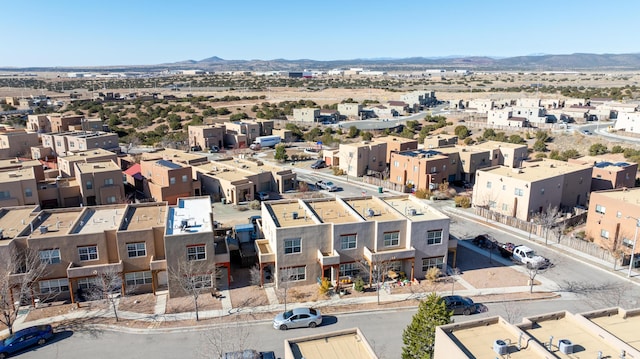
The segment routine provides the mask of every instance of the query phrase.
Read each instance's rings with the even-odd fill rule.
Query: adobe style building
[[[455,135],[440,134],[436,135],[426,136],[423,143],[425,149],[441,148],[448,147],[452,147],[458,144],[458,136]]]
[[[354,118],[359,118],[361,112],[363,107],[361,104],[355,103],[339,103],[337,109],[340,114],[340,115],[349,117]]]
[[[11,129],[0,126],[0,159],[8,159],[14,157],[28,157],[31,152],[31,147],[40,145],[39,144],[38,134],[34,132],[28,132],[23,129]]]
[[[189,142],[189,147],[193,147],[198,146],[205,151],[215,146],[219,149],[224,148],[224,138],[226,131],[226,126],[219,124],[215,124],[213,125],[192,125],[188,126]]]
[[[381,172],[386,169],[387,144],[384,142],[370,141],[363,141],[363,142],[347,144],[340,144],[338,153],[339,159],[339,168],[346,172],[347,176],[358,177],[366,175],[368,171]]]
[[[449,218],[440,212],[408,196],[380,198],[376,197],[333,198],[268,201],[262,203],[262,228],[265,239],[256,240],[256,244],[261,272],[268,271],[274,275],[276,285],[280,286],[285,281],[292,285],[303,285],[315,283],[324,276],[337,286],[341,279],[352,279],[358,276],[371,280],[379,274],[386,278],[387,270],[402,274],[409,280],[423,278],[429,269],[435,267],[444,270],[450,244],[455,248],[457,243],[449,243]],[[380,268],[386,273],[373,273]]]
[[[75,162],[75,175],[76,181],[79,187],[83,205],[88,206],[122,203],[125,201],[123,175],[119,166],[113,161],[103,161],[99,162]]]
[[[397,152],[413,150],[418,150],[418,141],[414,139],[410,139],[402,137],[394,136],[385,136],[383,137],[378,137],[373,139],[374,142],[386,143],[386,147],[385,162],[386,164],[390,163],[391,153],[393,152]]]
[[[622,154],[613,155],[608,154],[600,156],[585,156],[574,159],[569,159],[568,162],[573,163],[578,163],[593,166],[591,191],[597,191],[620,188],[630,188],[635,187],[635,181],[638,170],[638,163],[627,162]]]
[[[84,151],[94,149],[103,149],[113,151],[119,151],[118,135],[114,133],[98,131],[91,132],[87,131],[77,131],[73,132],[51,133],[41,134],[42,146],[52,148],[57,156],[63,157],[78,151]]]
[[[26,248],[36,251],[47,264],[46,276],[35,284],[34,296],[51,298],[52,293],[59,300],[69,299],[74,303],[79,289],[85,291],[95,284],[100,275],[117,274],[122,276],[122,293],[154,292],[167,288],[171,298],[185,295],[180,285],[176,284],[169,273],[179,273],[178,277],[192,277],[201,284],[203,292],[229,284],[229,255],[224,238],[216,237],[212,230],[213,217],[209,197],[181,198],[175,206],[169,206],[165,203],[125,204],[61,209],[41,210],[33,206],[8,207],[0,208],[0,228],[4,228],[0,241],[0,251],[15,251]],[[183,267],[192,268],[188,272]]]
[[[496,166],[478,170],[473,191],[472,205],[476,207],[484,207],[496,212],[528,221],[536,213],[540,213],[551,207],[557,207],[562,210],[572,208],[576,206],[586,206],[591,184],[591,166],[575,164],[560,161],[544,159],[524,162],[522,168],[512,168],[505,166]]]
[[[146,197],[154,199],[156,201],[165,201],[171,205],[175,205],[179,197],[183,197],[200,196],[201,187],[200,183],[197,179],[193,180],[191,166],[187,165],[183,165],[167,160],[157,160],[141,161],[140,166],[141,175],[143,176],[143,190]]]
[[[205,155],[191,152],[187,152],[179,150],[166,148],[156,151],[143,153],[140,159],[144,161],[159,160],[164,160],[191,166],[209,162],[208,157]]]
[[[394,153],[391,153],[390,166],[390,175],[389,180],[393,183],[410,186],[416,189],[425,189],[432,190],[436,189],[439,184],[456,179],[457,167],[452,161],[448,155],[435,150],[414,150]]]
[[[320,115],[320,108],[293,108],[293,121],[300,122],[308,122],[312,123],[317,121],[317,119]]]
[[[590,197],[585,234],[597,244],[611,252],[622,255],[622,265],[628,265],[635,238],[636,225],[640,224],[636,219],[640,217],[640,188],[625,188],[593,192]],[[637,245],[634,257],[634,267],[640,266],[640,245]]]
[[[640,357],[640,350],[637,344],[640,339],[640,335],[636,329],[640,324],[640,309],[625,310],[620,307],[578,314],[574,314],[564,311],[527,317],[519,324],[511,324],[502,317],[483,318],[462,323],[458,322],[437,327],[435,335],[434,359],[497,358],[508,357],[514,359],[525,358],[529,359],[566,358],[634,358]]]
[[[79,151],[57,159],[58,163],[59,175],[62,177],[75,177],[75,164],[81,162],[89,163],[94,162],[99,162],[112,161],[117,162],[118,158],[116,154],[110,151],[102,149],[95,149],[91,150]]]
[[[33,167],[26,167],[0,172],[0,207],[5,207],[31,205],[39,205],[38,186]]]
[[[237,204],[241,202],[255,200],[257,192],[265,192],[273,194],[280,194],[297,188],[297,174],[290,169],[265,164],[261,161],[254,161],[246,159],[229,159],[215,161],[193,167],[193,176],[199,180],[202,186],[203,195],[209,195],[215,203],[224,199],[226,204]]]

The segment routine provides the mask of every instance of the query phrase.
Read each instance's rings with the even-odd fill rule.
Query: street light
[[[633,243],[628,272],[628,278],[630,278],[633,265],[634,257],[638,236],[638,229],[640,226],[640,219],[630,216],[625,217],[628,219],[634,219],[636,222],[636,226],[634,238],[634,243]]]

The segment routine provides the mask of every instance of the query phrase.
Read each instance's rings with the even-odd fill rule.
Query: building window
[[[422,261],[422,270],[423,272],[427,272],[430,268],[439,268],[441,271],[444,267],[444,261],[443,257],[433,257],[429,258],[423,258]]]
[[[185,183],[188,181],[188,176],[186,175],[182,175],[182,182]]]
[[[633,248],[633,241],[631,239],[623,237],[622,242],[623,245],[629,248]]]
[[[188,246],[187,249],[187,259],[188,261],[201,260],[206,260],[206,250],[205,245],[195,245],[193,246]]]
[[[200,289],[201,288],[212,288],[213,286],[212,275],[208,274],[204,274],[200,275],[194,275],[189,278],[190,280],[190,285],[194,288]]]
[[[106,198],[108,204],[111,204],[116,203],[116,197],[114,196],[109,196],[108,198],[107,196],[107,200]]]
[[[59,249],[52,249],[48,250],[41,250],[39,253],[40,259],[43,263],[50,264],[56,264],[61,262],[60,251]]]
[[[28,188],[26,188],[25,191],[25,197],[32,197],[33,193],[32,194],[32,189]]]
[[[60,278],[62,279],[57,279],[40,281],[39,284],[40,289],[40,293],[44,294],[51,293],[56,293],[65,292],[69,291],[69,284],[67,278]]]
[[[622,217],[622,213],[619,211],[617,211],[616,216],[617,218],[621,218]]]
[[[543,187],[540,191],[542,196],[543,194],[544,196],[545,190]]]
[[[104,184],[107,185],[113,185],[114,183],[113,178],[107,178],[104,180]]]
[[[144,242],[139,242],[137,243],[128,243],[127,246],[128,257],[130,258],[141,257],[146,257],[146,243]]]
[[[430,245],[441,244],[442,242],[442,230],[433,230],[427,232],[427,244]]]
[[[397,182],[401,182],[402,180],[402,176],[398,175],[400,176],[397,176]]]
[[[492,183],[491,181],[487,181],[486,186],[486,188],[491,189],[492,187]]]
[[[80,261],[87,261],[98,260],[98,253],[97,246],[88,246],[84,247],[78,247],[78,250]]]
[[[502,211],[508,211],[508,205],[505,203],[503,203],[502,206]]]
[[[399,161],[394,161],[394,167],[399,167]]]
[[[170,185],[174,185],[176,182],[176,178],[174,177],[170,177]]]
[[[359,268],[357,264],[355,263],[347,263],[345,264],[340,264],[339,271],[339,276],[342,277],[349,276],[354,277],[352,276],[357,276],[359,272]]]
[[[595,212],[601,214],[605,214],[606,212],[606,207],[596,204]]]
[[[523,192],[524,193],[522,189],[520,188],[515,188],[514,193],[517,196],[523,196]]]
[[[295,239],[288,239],[284,240],[284,253],[286,254],[299,253],[301,252],[301,241],[300,237]]]
[[[87,181],[86,184],[86,188],[87,190],[91,190],[93,188],[92,181]]]
[[[398,246],[399,244],[399,232],[386,232],[388,233],[384,233],[384,246]]]
[[[341,235],[340,238],[340,248],[344,250],[345,249],[352,249],[356,248],[356,234],[349,234],[347,235]]]
[[[431,169],[431,172],[429,173],[437,173],[437,169],[434,165]]]
[[[600,234],[602,238],[609,239],[609,231],[608,231],[604,229],[602,229]]]
[[[414,166],[413,169],[414,172],[418,172],[418,166]]]
[[[287,275],[288,279],[285,281],[298,281],[305,280],[306,278],[306,266],[299,266],[301,267],[282,268],[281,270],[288,272],[284,275]]]
[[[6,199],[10,198],[10,192],[8,191],[0,191],[0,199]]]
[[[152,282],[152,278],[151,271],[142,271],[144,272],[140,272],[126,273],[125,276],[126,285],[129,286],[149,284],[153,283]]]

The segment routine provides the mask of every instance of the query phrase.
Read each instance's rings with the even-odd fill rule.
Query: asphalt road
[[[234,325],[198,331],[181,332],[165,334],[134,334],[109,331],[78,331],[58,333],[53,341],[42,347],[22,353],[19,358],[34,359],[141,358],[217,358],[216,354],[221,346],[213,343],[236,343],[236,345],[228,344],[223,350],[237,350],[243,348],[251,348],[263,351],[273,350],[279,358],[284,356],[284,339],[300,337],[312,334],[356,327],[360,328],[373,348],[380,358],[399,358],[402,346],[402,331],[410,322],[416,309],[408,310],[347,314],[327,317],[322,326],[314,329],[298,329],[286,331],[279,331],[272,328],[270,322],[249,323],[241,325]],[[454,320],[459,322],[498,315],[508,318],[515,318],[547,312],[565,310],[576,312],[586,311],[592,309],[581,300],[561,300],[488,304],[489,312],[468,316],[455,316]]]

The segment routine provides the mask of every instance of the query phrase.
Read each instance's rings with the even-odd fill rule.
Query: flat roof
[[[94,158],[108,156],[112,156],[116,157],[117,155],[113,152],[99,148],[83,151],[74,152],[74,154],[58,158],[65,160],[69,162],[78,161],[83,161],[89,158]]]
[[[532,162],[524,164],[522,168],[515,169],[513,168],[502,166],[491,167],[477,170],[487,173],[518,179],[524,181],[537,181],[578,171],[591,168],[591,166],[576,164],[561,161],[545,160],[547,161]]]
[[[383,221],[403,219],[406,218],[386,203],[380,200],[376,197],[365,197],[363,198],[357,198],[345,199],[346,203],[364,218],[369,221]]]
[[[593,192],[600,196],[604,196],[618,201],[628,203],[632,203],[640,206],[640,187],[634,187],[636,188],[617,189]]]
[[[378,142],[391,143],[396,142],[400,143],[404,143],[419,142],[415,139],[413,139],[402,137],[390,135],[391,136],[386,136],[373,138],[373,141]]]
[[[208,157],[204,155],[193,153],[172,149],[164,149],[154,152],[146,152],[142,154],[142,160],[156,160],[160,159],[171,160],[175,162],[208,162]]]
[[[120,230],[139,230],[161,225],[164,226],[166,214],[168,207],[166,202],[159,202],[152,205],[129,205],[126,213],[121,223]]]
[[[24,207],[4,208],[0,209],[0,228],[2,231],[0,245],[9,241],[5,241],[16,237],[27,227],[33,218],[32,214],[34,213],[35,206],[30,207]]]
[[[69,209],[49,211],[50,210],[45,210],[39,213],[34,221],[34,227],[30,234],[31,238],[59,237],[70,233],[74,224],[79,218],[82,212],[82,208],[69,208]]]
[[[318,223],[313,220],[314,216],[308,209],[306,205],[297,201],[278,201],[274,202],[269,202],[265,203],[268,209],[269,209],[273,216],[277,226],[282,228],[287,227],[291,227],[307,225],[314,225]],[[297,215],[297,219],[293,217]],[[296,212],[296,215],[292,214]]]
[[[576,347],[580,348],[579,355],[582,358],[598,358],[598,353],[601,352],[603,358],[617,358],[620,353],[618,349],[595,333],[588,330],[574,319],[572,314],[563,312],[541,317],[527,318],[533,322],[531,328],[526,327],[522,329],[528,334],[540,343],[548,342],[553,335],[555,345],[558,345],[558,341],[562,339],[567,339]],[[575,355],[571,355],[564,354],[559,351],[554,351],[554,354],[560,358],[575,358]]]
[[[425,204],[412,200],[410,196],[399,196],[397,197],[391,197],[379,198],[383,201],[396,210],[402,216],[412,221],[420,221],[435,220],[448,219],[449,217],[437,210]]]
[[[504,147],[507,148],[516,148],[527,147],[527,145],[525,144],[516,144],[507,142],[503,142],[491,140],[487,141],[475,144],[470,147],[475,147],[491,149],[495,149]]]
[[[126,205],[119,205],[117,206],[102,206],[85,208],[84,212],[76,226],[72,230],[71,234],[77,234],[100,233],[105,231],[118,229],[126,210]]]
[[[6,171],[0,171],[0,182],[9,182],[20,181],[24,180],[35,179],[34,169],[30,167],[26,168],[13,169]],[[33,187],[32,190],[36,190]]]
[[[640,328],[640,313],[635,313],[635,315],[624,315],[619,312],[614,315],[604,315],[596,317],[588,317],[589,320],[637,350],[640,350],[640,333],[637,328]]]
[[[502,318],[490,318],[483,321],[482,325],[465,326],[465,323],[461,323],[461,329],[456,329],[454,324],[449,324],[444,331],[462,350],[470,354],[474,358],[493,358],[500,357],[493,349],[494,341],[499,339],[508,343],[509,358],[515,359],[522,358],[546,358],[534,350],[531,345],[524,346],[519,350],[517,350],[518,336],[514,331],[509,329]]]
[[[330,359],[339,358],[362,359],[368,359],[377,358],[363,334],[358,329],[352,329],[332,333],[328,333],[300,338],[286,340],[286,344],[291,351],[294,359]]]
[[[13,158],[15,159],[1,159],[0,162],[0,169],[19,168],[42,166],[42,164],[37,160],[23,160],[17,159]]]
[[[287,169],[280,166],[276,166],[260,161],[254,161],[238,159],[232,159],[234,160],[220,161],[213,161],[197,166],[199,168],[210,173],[215,174],[217,178],[220,174],[232,172],[237,174],[232,178],[242,178],[249,176],[266,172],[277,173],[286,171],[292,173],[291,169]],[[231,176],[222,174],[222,176]],[[229,171],[224,171],[225,169]]]
[[[430,158],[434,159],[447,158],[448,156],[443,154],[438,148],[438,151],[431,149],[416,149],[418,150],[413,150],[401,151],[397,153],[402,156],[414,157],[418,157],[422,156],[425,158]]]
[[[359,216],[355,215],[345,206],[334,199],[326,199],[324,200],[308,201],[307,204],[315,213],[320,220],[324,223],[335,223],[333,224],[346,223],[361,222],[364,220]]]
[[[172,235],[194,233],[211,232],[213,228],[211,215],[212,211],[210,196],[202,197],[180,198],[177,205],[168,207],[168,217],[166,227],[166,235]]]
[[[112,160],[108,161],[90,162],[77,162],[76,164],[77,168],[80,173],[97,173],[104,172],[121,171],[121,168]]]

